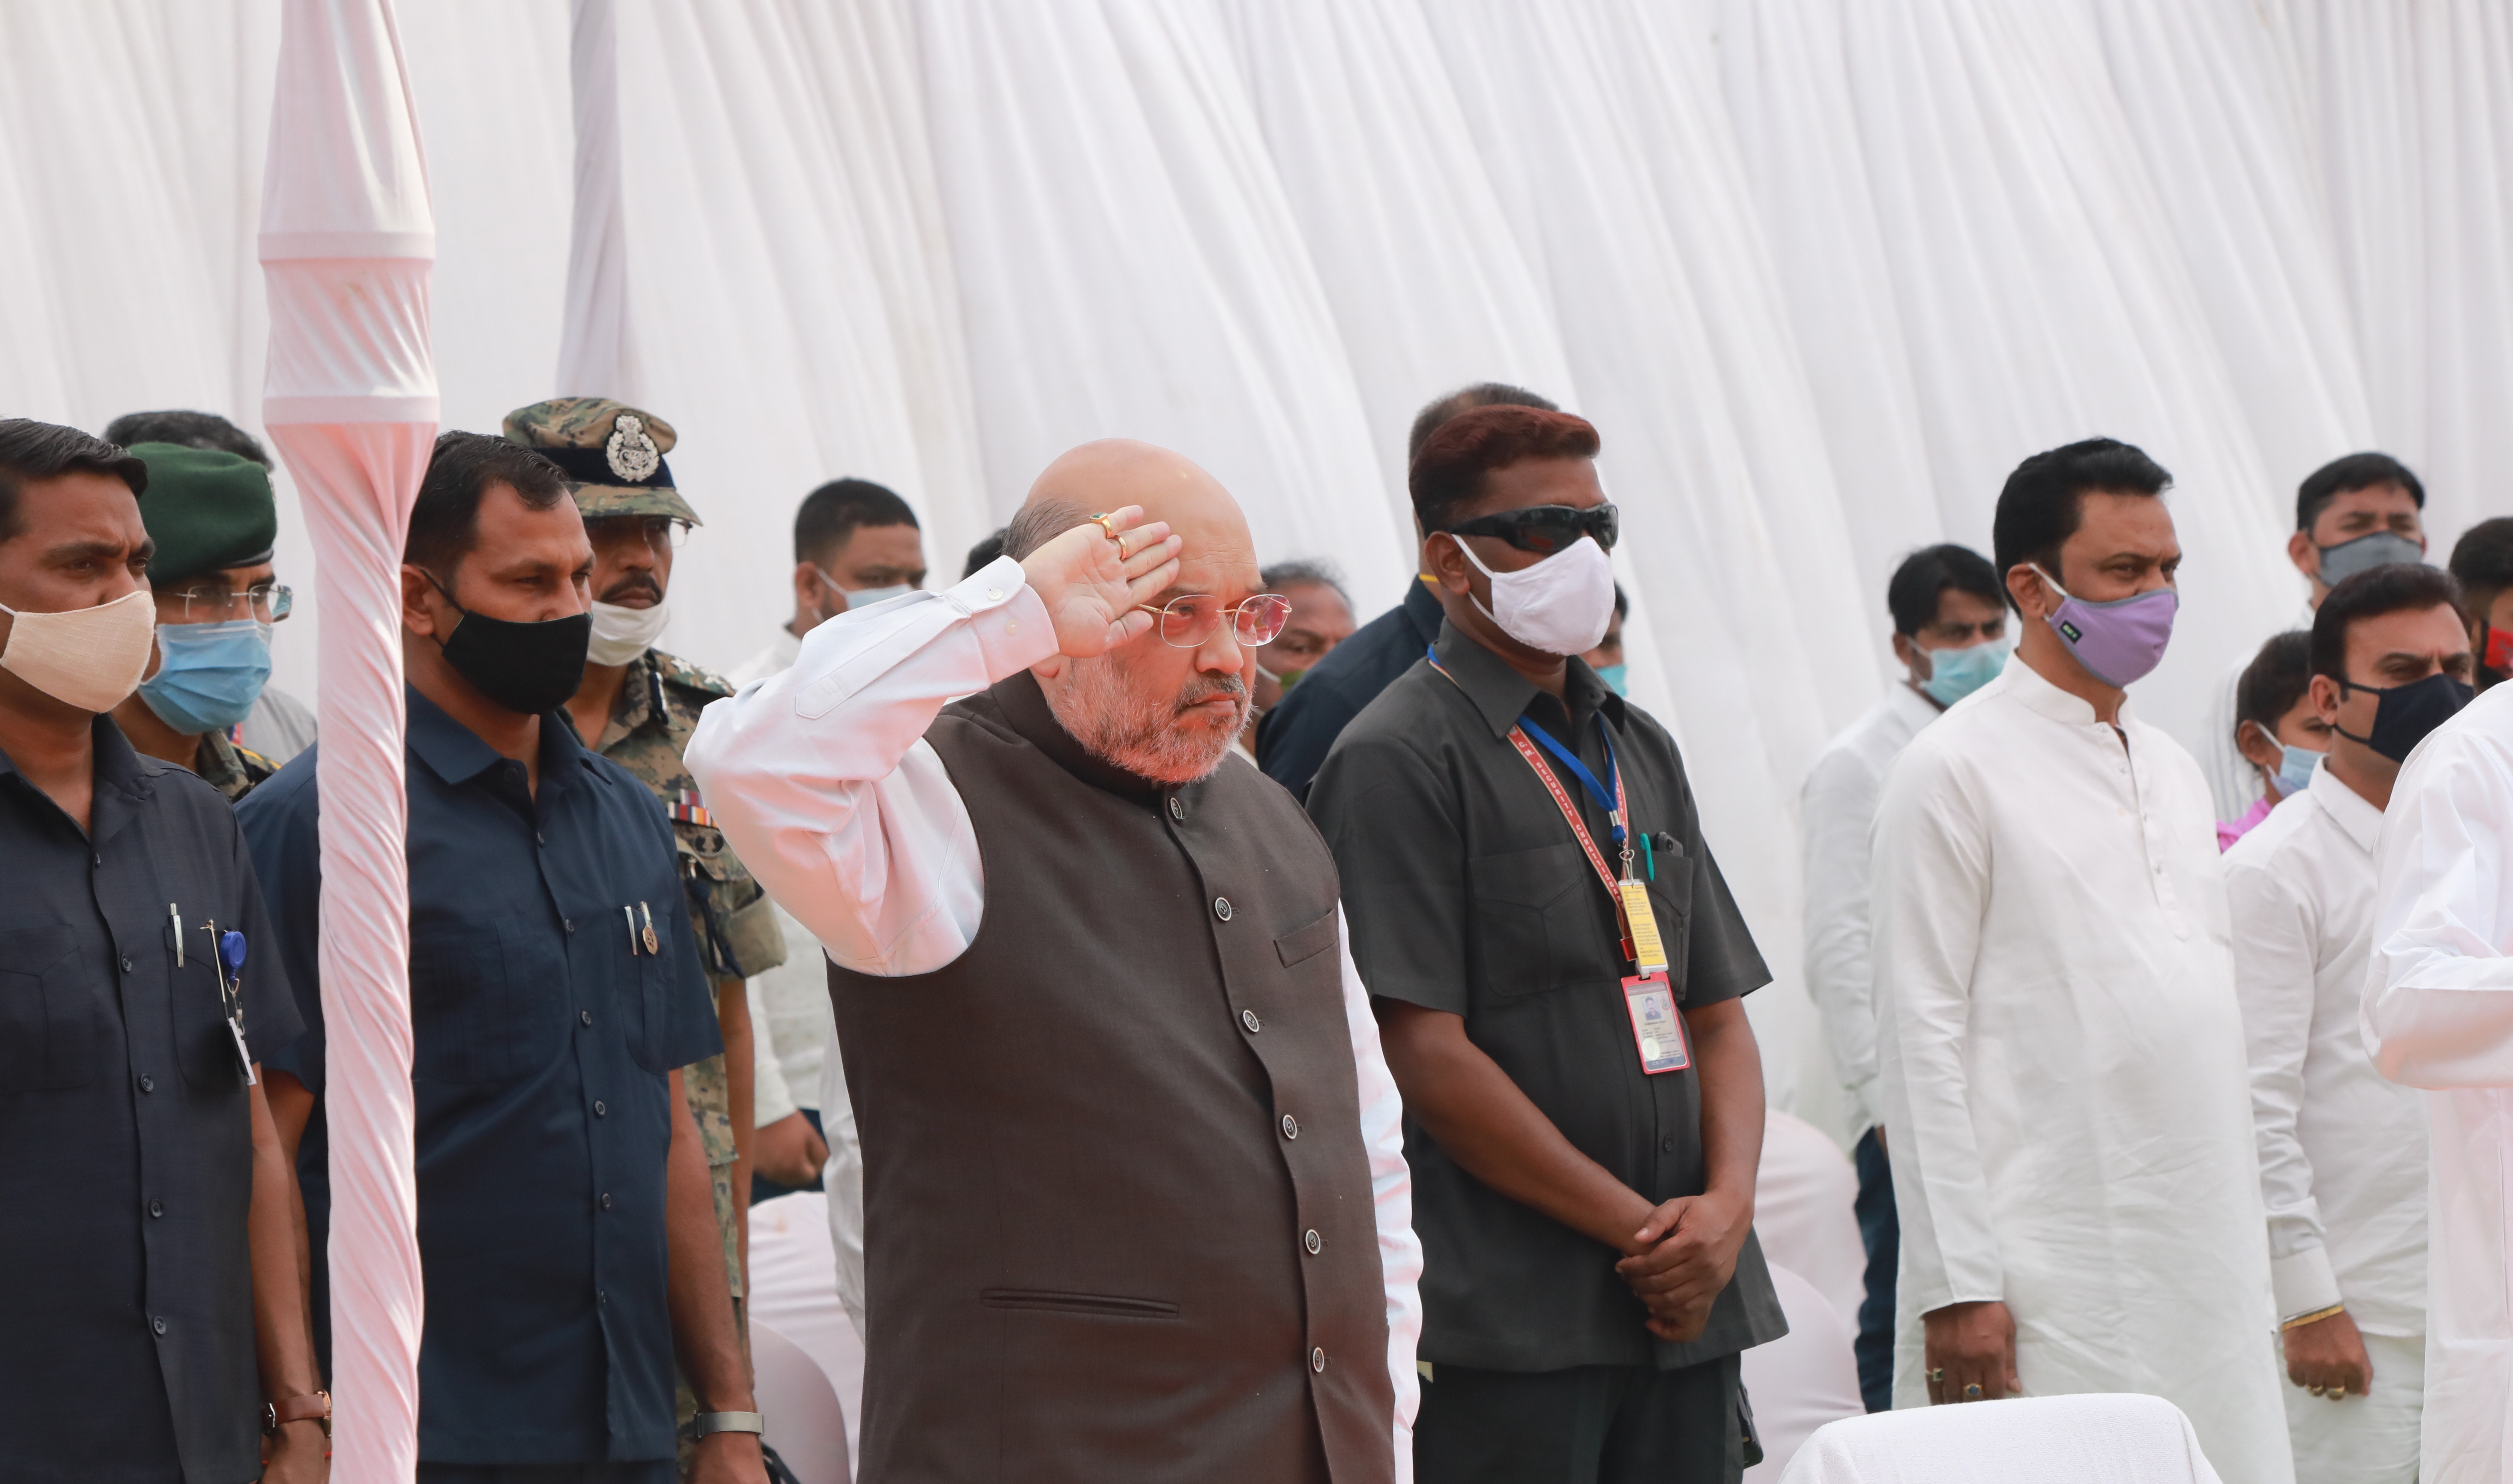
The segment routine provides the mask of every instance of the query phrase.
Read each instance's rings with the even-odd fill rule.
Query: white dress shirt
[[[766,679],[790,667],[799,656],[802,641],[786,626],[779,626],[770,644],[726,674],[727,681],[738,690],[759,680]]]
[[[1863,1132],[1881,1123],[1869,921],[1870,833],[1887,770],[1912,739],[1941,714],[1938,705],[1905,682],[1895,682],[1881,701],[1831,742],[1813,767],[1801,791],[1801,822],[1805,890],[1803,918],[1805,982],[1820,1015],[1828,1048],[1847,1098],[1855,1131]]]
[[[1922,1315],[1955,1302],[2004,1300],[2017,1324],[2017,1368],[2026,1394],[2144,1390],[2180,1405],[2228,1484],[2287,1484],[2293,1475],[2271,1342],[2274,1326],[2241,1022],[2234,991],[2223,883],[2207,786],[2190,754],[2125,705],[2117,731],[2020,658],[1920,734],[1889,772],[1875,825],[1871,882],[1881,1082],[1901,1233],[1895,1384],[1897,1406],[1924,1405]]]
[[[2421,1476],[2432,1484],[2497,1484],[2513,1474],[2513,875],[2504,854],[2513,834],[2513,684],[2499,684],[2432,735],[2412,754],[2397,782],[2377,846],[2379,884],[2362,1023],[2367,1042],[2385,1076],[2425,1090],[2430,1141],[2427,1366]]]
[[[2373,851],[2383,816],[2326,767],[2316,767],[2307,787],[2284,801],[2224,856],[2239,995],[2251,1063],[2252,1093],[2278,1314],[2284,1319],[2344,1303],[2361,1332],[2421,1338],[2425,1308],[2425,1132],[2421,1095],[2383,1079],[2367,1053],[2358,1028],[2377,888]]]
[[[686,755],[716,819],[754,875],[816,938],[833,961],[860,974],[893,977],[933,973],[960,957],[977,933],[984,905],[984,874],[969,809],[924,735],[947,701],[987,688],[1057,652],[1049,616],[1017,561],[1003,557],[949,590],[914,594],[832,619],[806,635],[795,665],[705,709]],[[1410,1224],[1410,1178],[1402,1154],[1402,1100],[1383,1060],[1375,1018],[1346,945],[1339,948],[1343,996],[1358,1086],[1361,1132],[1371,1170],[1386,1304],[1398,1479],[1412,1478],[1411,1425],[1419,1397],[1415,1356],[1421,1322],[1421,1247]]]

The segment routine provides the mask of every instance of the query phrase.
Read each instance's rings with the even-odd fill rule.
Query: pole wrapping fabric
[[[418,1354],[423,1321],[414,1151],[399,567],[410,509],[432,444],[438,410],[429,343],[428,292],[434,235],[417,126],[390,0],[285,0],[259,242],[271,319],[262,420],[295,477],[314,553],[318,607],[328,616],[317,642],[322,877],[320,967],[328,1047],[325,1094],[333,1199],[330,1236],[336,1471],[346,1481],[410,1481],[417,1467]]]

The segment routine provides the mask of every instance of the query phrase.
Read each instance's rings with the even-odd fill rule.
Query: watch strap
[[[719,1432],[742,1432],[764,1435],[764,1418],[759,1412],[702,1412],[696,1415],[690,1425],[690,1436],[699,1438]]]
[[[331,1400],[328,1391],[319,1390],[265,1404],[264,1433],[275,1433],[279,1427],[300,1421],[318,1420],[327,1438],[331,1435]]]

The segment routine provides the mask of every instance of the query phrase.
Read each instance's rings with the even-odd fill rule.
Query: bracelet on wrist
[[[299,1421],[314,1421],[319,1423],[327,1440],[332,1434],[332,1406],[328,1390],[319,1390],[265,1404],[262,1430],[265,1435],[276,1435],[281,1427]]]
[[[2290,1331],[2338,1315],[2345,1311],[2345,1305],[2341,1303],[2288,1318],[2281,1322],[2281,1332]]]

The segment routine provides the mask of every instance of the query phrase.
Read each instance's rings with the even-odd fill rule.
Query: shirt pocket
[[[1499,999],[1511,999],[1546,992],[1571,983],[1616,976],[1616,945],[1612,928],[1601,923],[1603,889],[1583,852],[1576,842],[1475,858],[1467,866],[1474,912],[1468,937],[1482,984]]]
[[[1667,977],[1679,1005],[1686,995],[1691,900],[1693,893],[1693,862],[1688,858],[1660,852],[1655,860],[1655,878],[1647,882],[1648,893],[1656,920],[1662,945],[1668,961]]]
[[[243,1091],[248,1085],[237,1063],[233,1038],[227,1023],[227,1000],[212,958],[218,942],[203,928],[207,923],[187,922],[181,966],[178,967],[171,936],[163,951],[169,1012],[176,1059],[189,1087],[202,1092]],[[250,953],[246,973],[253,972]]]
[[[563,1039],[571,981],[562,958],[534,951],[538,938],[522,919],[509,918],[471,926],[419,928],[413,933],[411,979],[415,1076],[434,1081],[473,1084],[506,1083],[528,1075],[549,1063]]]
[[[98,1006],[78,971],[75,938],[66,924],[0,932],[0,1091],[63,1090],[85,1086],[95,1079],[99,1055]]]
[[[669,1053],[675,1042],[672,997],[677,980],[671,969],[675,941],[658,918],[655,928],[658,952],[648,952],[643,945],[645,915],[637,912],[635,930],[618,936],[606,981],[618,988],[618,1012],[624,1017],[625,1042],[631,1059],[641,1069],[658,1073],[670,1072]],[[679,910],[681,902],[664,903],[669,909]],[[643,903],[647,912],[654,911],[654,903]]]

